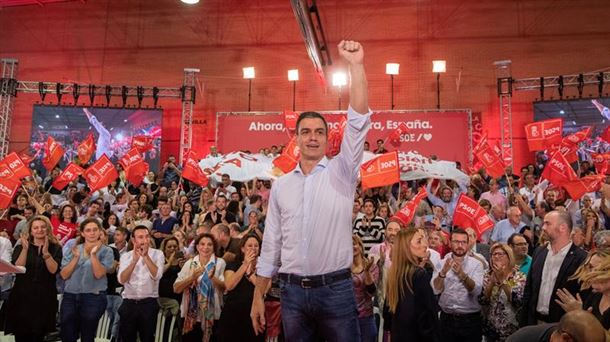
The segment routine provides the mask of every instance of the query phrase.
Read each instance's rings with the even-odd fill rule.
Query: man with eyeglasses
[[[515,260],[515,265],[519,266],[521,272],[527,275],[529,272],[531,266],[532,258],[527,254],[529,245],[525,237],[522,234],[516,233],[509,237],[508,244],[512,249]]]
[[[481,262],[468,254],[469,238],[467,232],[457,227],[451,234],[451,250],[441,262],[440,269],[435,269],[432,282],[433,289],[436,294],[440,294],[439,305],[441,309],[440,328],[443,341],[448,342],[454,341],[465,342],[473,341],[480,342],[482,338],[482,320],[480,312],[481,308],[478,298],[483,286],[484,268]]]

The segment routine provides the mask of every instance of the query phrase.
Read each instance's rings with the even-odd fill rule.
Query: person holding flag
[[[265,330],[265,313],[264,296],[271,283],[271,278],[278,273],[282,290],[282,317],[290,317],[283,320],[285,339],[289,341],[315,341],[318,337],[330,341],[360,341],[357,310],[350,269],[353,259],[353,249],[351,241],[351,215],[354,197],[366,135],[370,127],[370,112],[368,107],[367,84],[363,62],[364,52],[360,43],[353,41],[341,41],[338,46],[339,53],[348,64],[351,76],[350,99],[346,125],[339,154],[329,161],[325,156],[328,139],[328,126],[323,116],[315,112],[305,112],[299,116],[296,126],[296,140],[301,153],[300,161],[294,170],[279,178],[272,186],[261,255],[257,265],[257,282],[252,305],[251,316],[254,329],[259,335]]]
[[[88,119],[90,124],[95,128],[98,134],[98,139],[96,145],[97,146],[96,153],[96,160],[100,158],[105,153],[110,159],[114,154],[111,148],[111,140],[112,138],[110,133],[96,117],[86,108],[82,108]]]

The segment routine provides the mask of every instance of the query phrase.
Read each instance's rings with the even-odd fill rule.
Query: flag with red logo
[[[81,165],[88,163],[96,149],[96,145],[91,131],[86,138],[86,139],[81,142],[77,148],[77,152],[79,161]]]
[[[548,161],[543,171],[541,176],[546,179],[553,184],[557,186],[563,186],[564,182],[572,181],[578,179],[577,175],[568,162],[564,156],[560,152],[555,152],[552,156]]]
[[[564,182],[561,186],[565,189],[573,200],[577,200],[581,198],[586,193],[599,191],[601,187],[605,180],[605,175],[589,175],[582,178]]]
[[[296,123],[298,119],[298,113],[293,111],[284,111],[283,114],[284,115],[285,127],[287,130],[292,131],[296,130]]]
[[[505,166],[504,162],[502,158],[500,149],[496,146],[492,147],[488,144],[487,134],[484,134],[481,138],[478,144],[474,149],[474,153],[477,158],[482,164],[486,170],[488,174],[495,178],[501,177],[505,172]]]
[[[453,226],[458,226],[464,229],[469,228],[473,228],[477,233],[477,240],[486,231],[490,229],[495,225],[484,209],[473,199],[462,193],[459,197],[456,206],[453,217]]]
[[[397,151],[382,154],[361,165],[360,172],[361,176],[362,188],[365,189],[379,187],[393,184],[400,181],[400,170]]]
[[[281,170],[282,172],[287,173],[293,170],[297,165],[300,159],[300,151],[297,145],[295,136],[293,136],[287,145],[283,150],[281,155],[277,157],[273,160],[273,165]]]
[[[549,155],[551,155],[558,151],[565,157],[567,162],[571,164],[578,161],[577,151],[578,149],[578,144],[586,139],[589,135],[591,131],[591,127],[586,127],[584,129],[564,137],[559,145],[554,145],[549,148]]]
[[[192,150],[189,150],[184,158],[184,162],[182,174],[182,177],[191,181],[201,186],[207,186],[208,182],[208,178],[199,165],[197,156],[195,154]]]
[[[405,226],[411,222],[420,203],[427,195],[425,187],[422,187],[417,194],[400,209],[397,213],[392,216],[401,222]]]
[[[609,143],[610,143],[610,125],[608,125],[604,131],[600,136],[600,138]]]
[[[65,152],[64,148],[58,143],[50,135],[47,139],[47,143],[44,150],[44,156],[42,160],[43,166],[49,171],[53,169],[61,159]]]
[[[17,154],[16,152],[13,152],[8,155],[0,162],[8,167],[16,178],[21,179],[32,175],[31,170],[23,161]]]
[[[552,119],[531,123],[525,126],[527,140],[530,151],[539,151],[547,149],[550,145],[561,143],[562,139],[563,121],[562,119]]]
[[[71,162],[53,182],[52,185],[55,189],[59,190],[63,190],[68,184],[76,179],[83,174],[85,170],[79,166]]]
[[[146,175],[148,173],[149,167],[148,163],[145,162],[142,156],[141,152],[137,147],[133,147],[133,148],[123,155],[123,157],[119,160],[119,164],[123,167],[127,181],[133,185],[139,186]]]
[[[152,149],[153,147],[153,139],[151,136],[143,135],[138,135],[140,136],[136,136],[132,137],[132,141],[131,148],[135,148],[141,153],[143,153]]]
[[[408,128],[404,122],[401,122],[396,129],[395,129],[389,134],[388,139],[389,143],[396,148],[398,148],[401,144],[401,137],[402,135],[407,133],[408,132]]]
[[[340,151],[342,141],[345,127],[347,123],[346,117],[344,115],[340,121],[337,129],[331,129],[328,134],[328,143],[327,147],[328,151],[328,155],[333,156],[337,155]]]
[[[608,164],[610,159],[610,153],[591,153],[591,156],[597,173],[601,175],[606,174],[610,171],[608,168]]]
[[[91,194],[92,193],[108,185],[119,177],[118,173],[110,159],[104,154],[88,168],[84,171],[84,175],[90,189]]]
[[[0,181],[0,209],[5,209],[10,207],[13,199],[16,194],[18,189],[21,183],[14,180],[6,178],[2,178]]]
[[[24,150],[23,150],[18,153],[18,154],[22,161],[27,165],[29,165],[34,159],[37,155],[37,153],[35,156],[31,156],[29,153]]]

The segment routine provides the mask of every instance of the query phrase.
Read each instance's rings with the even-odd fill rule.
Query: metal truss
[[[10,137],[11,120],[14,104],[14,99],[16,96],[16,82],[15,78],[18,67],[18,61],[15,59],[3,59],[0,61],[2,70],[0,81],[0,159],[4,158],[8,153]]]
[[[182,90],[182,104],[181,127],[181,136],[179,156],[179,161],[181,165],[185,155],[192,146],[192,130],[193,110],[196,94],[196,79],[197,75],[200,71],[199,69],[189,68],[184,68],[184,78]]]

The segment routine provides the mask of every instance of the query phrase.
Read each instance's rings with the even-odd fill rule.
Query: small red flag
[[[5,209],[11,206],[14,197],[20,185],[20,182],[17,182],[11,179],[3,178],[0,181],[0,209]]]
[[[147,164],[142,157],[141,151],[137,147],[133,147],[133,148],[123,155],[123,157],[119,160],[119,164],[123,167],[127,181],[135,186],[139,186],[148,172],[149,168],[148,162]]]
[[[78,158],[81,165],[88,163],[96,149],[96,145],[91,131],[86,138],[86,139],[81,142],[77,149]]]
[[[153,138],[150,136],[144,135],[140,135],[138,136],[133,136],[132,141],[131,148],[137,148],[137,150],[141,153],[143,153],[149,150],[153,149]]]
[[[79,166],[71,162],[53,182],[52,185],[55,189],[59,190],[63,190],[68,184],[76,179],[83,174],[85,170]]]
[[[285,123],[285,127],[288,131],[292,131],[296,130],[296,123],[298,119],[298,115],[299,116],[297,112],[289,111],[285,111],[283,112]]]
[[[396,129],[395,129],[389,134],[388,139],[391,145],[397,148],[401,145],[401,137],[402,135],[407,133],[408,129],[405,123],[401,122]]]
[[[561,185],[568,193],[573,200],[577,200],[581,198],[585,194],[590,192],[594,192],[598,191],[601,187],[605,180],[605,175],[590,175],[582,178],[571,181],[566,181]]]
[[[527,124],[525,127],[528,144],[530,151],[538,151],[547,149],[550,145],[561,143],[562,139],[563,121],[562,119],[551,119]]]
[[[118,173],[116,169],[108,157],[104,154],[88,168],[84,171],[85,178],[89,186],[91,194],[92,193],[106,186],[119,177]]]
[[[287,173],[293,170],[297,165],[300,159],[300,151],[297,145],[295,136],[293,136],[287,145],[282,152],[282,154],[273,160],[273,165],[281,170],[282,172]]]
[[[3,159],[0,163],[5,164],[12,172],[15,177],[19,179],[27,177],[32,175],[31,170],[23,161],[17,154],[16,152],[12,152]]]
[[[342,141],[345,127],[347,123],[346,117],[344,115],[340,121],[337,129],[331,129],[328,134],[328,139],[327,148],[329,156],[333,156],[337,155],[340,151]]]
[[[364,189],[379,187],[396,183],[400,181],[400,170],[397,151],[391,152],[379,155],[375,158],[361,165],[360,171],[361,175],[362,187]]]
[[[453,217],[453,226],[458,226],[464,229],[469,228],[473,228],[477,233],[477,240],[486,231],[494,226],[493,222],[482,207],[473,199],[461,193],[459,197],[456,206]]]
[[[182,177],[191,181],[203,187],[207,185],[209,180],[207,176],[200,167],[198,163],[198,159],[192,149],[185,154],[183,169],[182,173]]]
[[[571,181],[579,179],[578,178],[575,172],[562,154],[556,151],[548,161],[542,173],[542,177],[549,180],[553,184],[557,186],[563,186],[564,182]]]
[[[501,156],[501,151],[495,145],[493,149],[488,143],[487,134],[484,134],[480,140],[478,144],[474,149],[474,153],[479,161],[483,164],[488,174],[495,178],[501,177],[505,172],[505,165],[503,160]]]
[[[64,148],[60,144],[55,141],[55,139],[50,136],[47,139],[47,143],[44,150],[44,156],[42,162],[43,166],[49,171],[53,169],[61,159],[65,152]]]
[[[409,224],[412,220],[415,214],[415,212],[420,203],[427,195],[425,187],[422,187],[417,194],[400,209],[393,217],[401,222],[405,226]]]
[[[610,143],[610,125],[608,125],[604,131],[600,136],[600,138],[609,143]]]
[[[610,153],[599,154],[597,153],[591,153],[591,157],[592,157],[595,168],[598,174],[602,175],[604,174],[608,174],[609,168],[608,170],[608,165],[610,158]]]

